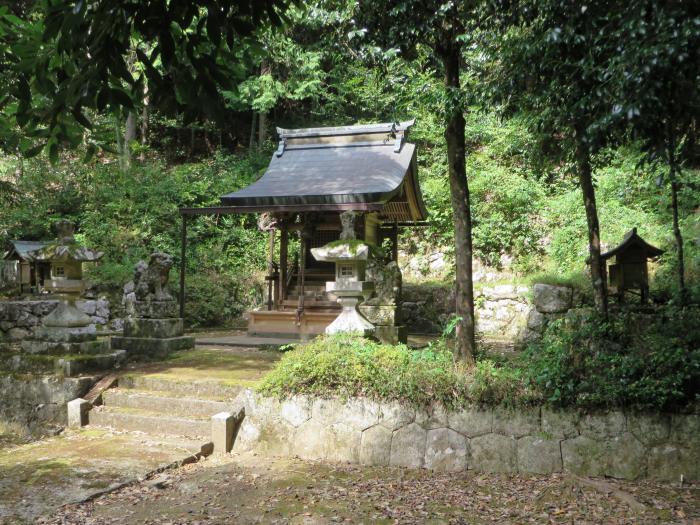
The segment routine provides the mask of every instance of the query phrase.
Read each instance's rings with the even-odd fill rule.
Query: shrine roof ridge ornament
[[[400,132],[405,134],[411,126],[415,125],[415,119],[407,121],[390,123],[382,123],[344,126],[288,129],[277,127],[276,130],[280,139],[308,138],[317,137],[346,136],[350,135],[384,133],[393,133]]]

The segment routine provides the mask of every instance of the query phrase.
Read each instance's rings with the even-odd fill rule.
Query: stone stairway
[[[102,394],[102,404],[93,408],[89,414],[89,425],[97,427],[107,427],[122,431],[140,431],[150,434],[189,437],[208,441],[211,436],[211,417],[221,412],[230,412],[233,408],[233,400],[241,388],[213,382],[181,382],[146,376],[126,376],[120,377],[118,387],[106,390]]]

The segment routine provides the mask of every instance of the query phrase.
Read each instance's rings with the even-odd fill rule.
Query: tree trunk
[[[252,149],[254,147],[255,141],[256,119],[257,115],[256,111],[252,111],[251,120],[251,124],[249,142],[249,149]]]
[[[445,135],[447,144],[448,166],[455,239],[456,279],[455,287],[456,313],[461,319],[456,328],[456,357],[469,366],[474,365],[475,333],[474,300],[472,274],[472,226],[470,208],[470,200],[465,160],[466,151],[465,136],[466,123],[463,113],[463,109],[460,105],[456,107],[450,107]],[[448,90],[458,91],[460,87],[459,70],[460,51],[458,46],[454,45],[448,47],[441,53],[445,70],[445,84]]]
[[[594,187],[593,185],[590,152],[584,141],[582,132],[577,131],[576,144],[576,159],[579,183],[582,192],[587,221],[591,277],[593,289],[595,306],[600,314],[607,318],[608,309],[605,276],[601,254],[600,231]]]
[[[260,112],[259,115],[258,146],[263,148],[266,138],[266,130],[267,126],[266,117],[267,116],[265,112]]]
[[[132,154],[131,145],[132,141],[136,140],[136,134],[137,122],[135,113],[133,111],[129,111],[126,120],[124,138],[124,162],[127,169],[131,166]]]
[[[676,147],[675,136],[671,130],[669,134],[670,141],[668,147],[669,175],[671,187],[671,197],[673,224],[673,230],[676,246],[678,260],[677,265],[679,289],[681,301],[685,303],[686,297],[685,277],[684,264],[684,254],[683,239],[679,224],[678,195],[681,185],[677,179],[676,153],[675,149]]]

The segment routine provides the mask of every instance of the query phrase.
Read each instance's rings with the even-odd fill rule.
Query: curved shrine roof
[[[427,215],[418,184],[416,169],[416,149],[414,144],[404,142],[406,133],[412,122],[292,130],[278,129],[280,144],[263,176],[247,188],[221,196],[221,201],[224,206],[243,207],[282,207],[288,206],[306,207],[311,211],[317,206],[345,205],[352,209],[352,204],[376,204],[384,220],[423,220]]]

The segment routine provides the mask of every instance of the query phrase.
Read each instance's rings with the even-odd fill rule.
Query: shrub
[[[667,308],[652,315],[624,313],[605,321],[593,313],[577,318],[570,317],[550,323],[541,341],[529,346],[525,356],[526,375],[531,384],[541,390],[547,401],[560,405],[573,405],[586,408],[615,406],[642,409],[675,409],[684,407],[700,398],[700,326],[697,309],[683,309]]]
[[[467,372],[454,363],[452,353],[441,343],[419,350],[414,350],[404,345],[388,345],[353,336],[322,336],[305,345],[300,345],[285,354],[276,367],[264,380],[259,389],[263,393],[281,398],[296,394],[309,394],[321,396],[364,397],[388,401],[405,401],[418,406],[439,402],[450,409],[469,403],[513,404],[528,399],[528,392],[518,374],[498,368],[492,361],[481,361],[476,368]]]

